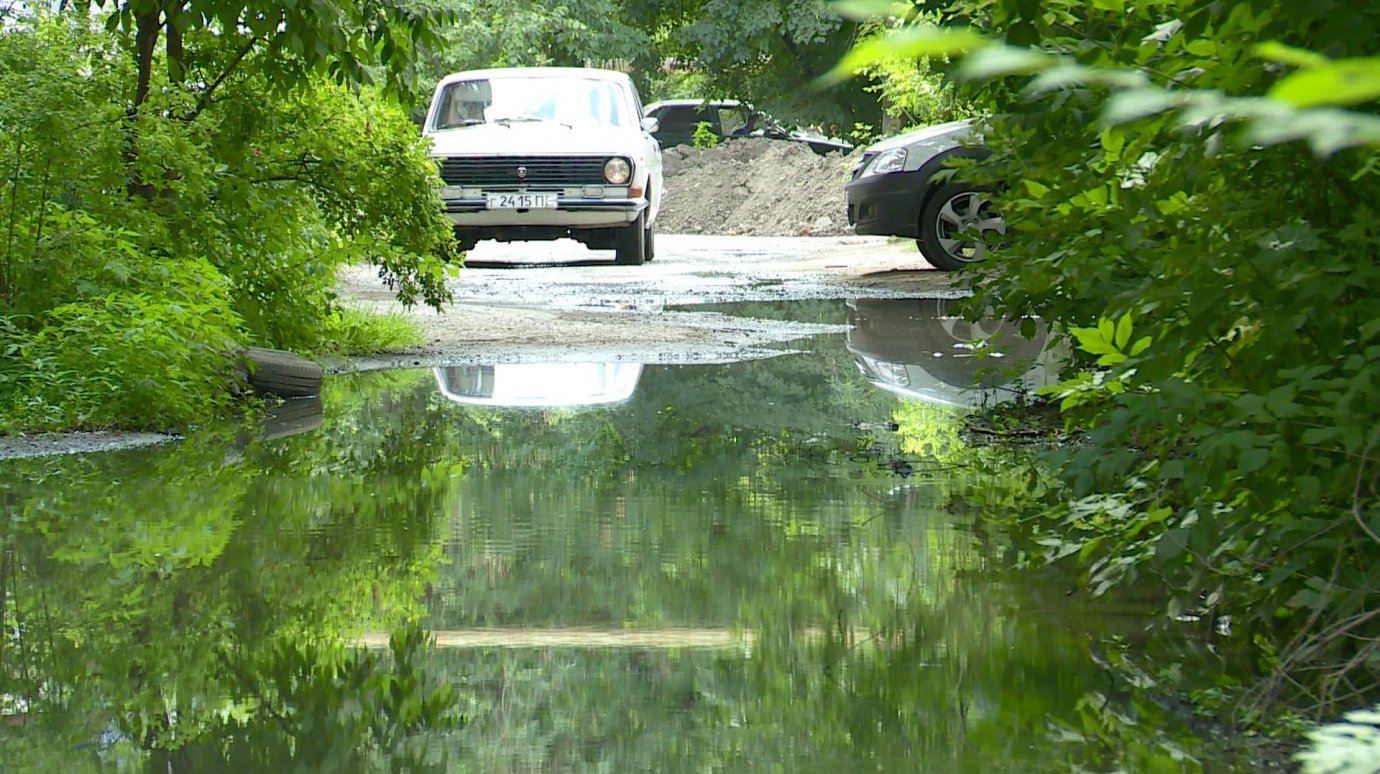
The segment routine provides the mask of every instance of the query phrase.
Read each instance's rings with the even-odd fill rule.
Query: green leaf
[[[1130,314],[1128,313],[1121,317],[1117,323],[1115,333],[1114,344],[1117,349],[1124,351],[1131,338],[1132,330],[1132,320]]]
[[[1111,345],[1103,331],[1098,328],[1071,328],[1070,331],[1078,341],[1080,349],[1091,354],[1107,354],[1116,352],[1115,348]]]
[[[1119,156],[1125,145],[1125,133],[1122,131],[1113,127],[1107,127],[1101,133],[1099,139],[1102,146],[1111,156]]]
[[[828,6],[837,14],[846,18],[861,21],[891,17],[903,17],[915,9],[910,3],[898,2],[891,0],[838,0]]]
[[[1002,45],[989,45],[983,48],[975,50],[964,58],[958,69],[959,77],[967,80],[980,81],[1008,75],[1030,74],[1055,64],[1056,59],[1048,55],[1031,49]]]
[[[1115,340],[1115,324],[1110,318],[1104,317],[1099,319],[1097,328],[1102,339],[1110,344]]]
[[[1304,444],[1312,445],[1323,444],[1331,441],[1337,438],[1340,434],[1339,428],[1335,427],[1315,427],[1307,430],[1303,433],[1301,439]]]
[[[1380,57],[1369,57],[1340,60],[1301,71],[1288,76],[1277,83],[1266,93],[1269,97],[1301,107],[1358,105],[1375,101],[1380,98]]]
[[[1301,67],[1314,67],[1327,65],[1330,60],[1323,56],[1311,51],[1286,45],[1277,41],[1269,41],[1255,46],[1252,51],[1256,56],[1276,62]]]
[[[1243,473],[1252,473],[1264,467],[1270,460],[1272,456],[1270,450],[1263,448],[1256,447],[1247,450],[1239,456],[1237,468]]]
[[[970,29],[932,26],[905,27],[882,37],[868,40],[849,51],[835,67],[816,81],[816,87],[826,87],[846,80],[870,65],[893,59],[911,59],[938,56],[952,56],[979,49],[990,44],[982,35]]]
[[[1130,122],[1182,107],[1186,104],[1186,98],[1180,95],[1152,87],[1147,87],[1119,92],[1110,96],[1103,107],[1101,122],[1105,125],[1113,126]]]
[[[1179,528],[1166,531],[1155,544],[1155,557],[1161,561],[1168,561],[1176,558],[1183,554],[1189,543],[1190,533],[1188,529]]]

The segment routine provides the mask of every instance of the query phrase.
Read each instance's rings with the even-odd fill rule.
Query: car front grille
[[[608,157],[522,156],[488,157],[454,156],[440,159],[440,174],[445,184],[455,186],[502,187],[525,185],[606,185],[603,170]]]

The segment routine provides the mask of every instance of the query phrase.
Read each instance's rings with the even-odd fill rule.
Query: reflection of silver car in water
[[[871,383],[900,395],[947,405],[972,406],[1008,400],[1057,381],[1059,358],[1046,348],[1049,329],[1040,321],[1032,339],[1021,337],[1019,322],[1000,320],[965,321],[956,311],[959,299],[923,299],[861,299],[850,301],[848,346],[859,368]]]
[[[643,367],[641,363],[615,362],[593,363],[529,363],[438,367],[434,369],[439,389],[449,400],[464,404],[503,407],[574,407],[610,404],[626,401],[635,391]]]

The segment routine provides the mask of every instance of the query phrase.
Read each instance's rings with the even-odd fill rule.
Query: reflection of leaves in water
[[[419,380],[413,374],[380,391],[351,391],[349,379],[335,382],[325,395],[329,419],[320,430],[267,443],[233,441],[234,432],[197,434],[176,448],[6,463],[0,470],[0,499],[7,507],[6,531],[1,539],[8,601],[0,662],[0,693],[18,697],[30,719],[19,739],[0,740],[2,751],[29,750],[35,761],[72,758],[63,740],[83,739],[87,746],[109,729],[125,741],[112,748],[171,749],[215,727],[229,707],[253,714],[257,708],[241,704],[243,685],[227,663],[257,664],[290,645],[321,649],[376,619],[383,623],[414,610],[437,557],[433,537],[463,459],[454,447],[452,428],[411,399]]]
[[[1042,742],[1050,718],[1077,729],[1076,697],[1105,689],[1105,676],[1088,666],[1083,632],[1102,631],[1053,584],[986,578],[994,548],[938,506],[947,483],[896,478],[855,462],[857,427],[910,422],[904,405],[865,384],[841,347],[819,358],[789,356],[733,367],[647,368],[637,394],[621,407],[562,412],[473,410],[444,400],[424,372],[335,380],[327,397],[327,420],[317,432],[236,447],[212,436],[191,438],[183,448],[0,468],[0,493],[10,513],[3,544],[7,637],[0,652],[0,692],[28,701],[28,723],[0,740],[0,757],[42,770],[95,768],[94,758],[175,769],[308,767],[366,770],[444,761],[461,770],[860,769],[1059,770],[1095,759],[1079,748],[1053,753]],[[742,631],[747,639],[738,650],[688,645],[660,650],[454,649],[390,659],[345,650],[343,637],[364,627],[387,629],[425,597],[435,628],[505,625]],[[924,417],[930,451],[964,459],[939,415]],[[441,677],[470,701],[469,723],[458,729]],[[442,517],[451,566],[437,567]]]
[[[193,771],[224,762],[250,767],[291,765],[300,770],[331,771],[446,771],[444,735],[460,725],[455,690],[421,667],[426,653],[426,635],[416,625],[398,630],[391,638],[389,656],[309,641],[283,642],[270,647],[220,654],[238,690],[240,706],[246,712],[222,712],[205,732],[168,755],[184,770]]]

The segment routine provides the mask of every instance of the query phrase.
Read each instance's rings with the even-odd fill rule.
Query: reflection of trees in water
[[[1095,744],[1051,750],[1046,733],[1053,718],[1076,726],[1075,697],[1106,686],[1106,676],[1089,665],[1084,632],[1097,631],[1064,595],[1065,587],[985,578],[990,548],[972,531],[939,511],[948,480],[938,473],[918,486],[853,462],[859,423],[875,426],[898,420],[903,441],[920,440],[923,425],[933,459],[960,469],[968,452],[957,438],[958,413],[920,412],[861,383],[842,346],[823,357],[788,357],[728,367],[648,367],[634,400],[617,410],[532,414],[463,412],[465,447],[474,451],[469,480],[452,525],[451,564],[433,591],[430,625],[449,631],[433,662],[480,700],[472,721],[453,741],[461,760],[474,770],[972,770],[1067,771],[1073,761],[1096,762]],[[630,648],[626,641],[640,635],[656,640],[655,647]],[[736,647],[723,647],[727,632],[740,632]],[[475,627],[545,628],[477,632]],[[590,628],[620,630],[620,636],[602,636]]]
[[[24,720],[0,741],[0,752],[10,761],[30,761],[36,770],[89,766],[99,755],[129,759],[163,756],[176,768],[220,755],[257,755],[261,765],[305,752],[309,741],[287,753],[303,713],[364,700],[391,667],[385,659],[354,657],[344,650],[345,636],[375,620],[388,627],[414,608],[434,561],[435,522],[451,495],[451,460],[457,459],[448,426],[427,416],[413,400],[398,410],[375,395],[351,395],[345,388],[327,396],[332,418],[321,430],[266,444],[234,440],[234,433],[196,435],[174,449],[7,463],[0,471],[0,496],[12,507],[5,537],[6,635],[0,639],[0,689]],[[335,714],[318,726],[322,756],[401,755],[420,738],[413,717],[384,728]],[[421,685],[410,685],[408,695],[422,697]]]
[[[28,722],[0,739],[0,754],[20,768],[79,770],[116,759],[174,770],[281,768],[289,758],[310,768],[381,769],[439,754],[459,769],[837,769],[967,766],[998,759],[1019,770],[1040,770],[1044,724],[1105,676],[1089,668],[1062,588],[984,580],[990,548],[935,507],[935,492],[851,463],[858,423],[884,424],[897,404],[859,381],[841,347],[823,358],[785,357],[735,367],[649,368],[634,400],[618,409],[508,413],[459,407],[439,396],[428,372],[339,380],[327,396],[328,420],[318,431],[236,450],[212,437],[194,438],[174,454],[158,450],[5,468],[0,494],[16,516],[3,540],[8,630],[0,655],[0,692],[27,701]],[[385,658],[346,651],[347,634],[386,630],[425,597],[437,628],[515,624],[752,633],[738,648],[447,647],[418,662],[415,650]],[[470,724],[456,730],[440,680],[469,702]],[[437,567],[435,539],[448,529],[452,566]],[[383,687],[401,679],[399,704],[386,710]]]

